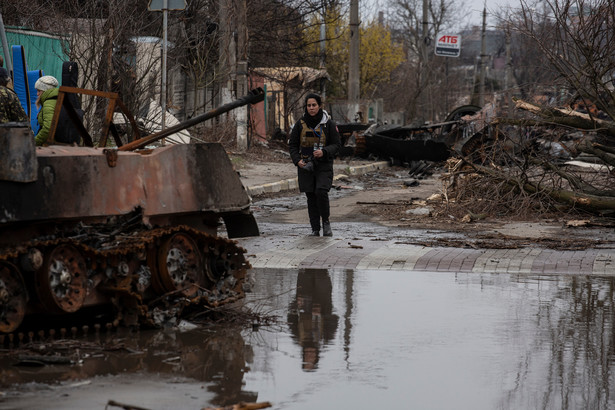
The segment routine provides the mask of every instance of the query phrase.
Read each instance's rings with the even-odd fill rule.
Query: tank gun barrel
[[[124,145],[118,148],[119,151],[129,151],[142,148],[154,142],[195,125],[210,119],[221,115],[233,109],[250,104],[255,104],[264,100],[264,93],[263,89],[259,87],[250,91],[249,94],[234,101],[223,105],[178,124]]]

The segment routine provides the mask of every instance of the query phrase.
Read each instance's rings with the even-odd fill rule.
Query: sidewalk
[[[501,273],[531,275],[530,274],[615,276],[615,249],[589,249],[573,251],[541,248],[481,249],[450,247],[429,247],[404,243],[398,239],[374,241],[372,237],[362,238],[357,235],[348,236],[347,232],[358,232],[351,222],[336,224],[333,238],[315,237],[292,234],[281,235],[277,233],[273,235],[266,233],[258,237],[242,238],[238,241],[247,251],[249,261],[254,268],[297,269],[301,268],[322,269],[399,270],[405,271],[458,272],[493,274]],[[296,232],[299,228],[288,231]]]
[[[256,163],[245,166],[239,170],[240,178],[249,195],[253,196],[265,193],[272,193],[290,190],[297,189],[297,171],[295,166],[291,163],[275,163]],[[389,167],[389,163],[385,161],[376,162],[372,161],[340,161],[338,160],[334,162],[334,180],[340,179],[344,176],[355,175],[359,175]]]
[[[297,233],[303,225],[280,230],[264,223],[265,228],[259,237],[239,239],[240,244],[247,249],[249,260],[253,267],[293,269],[301,268],[392,270],[447,272],[577,275],[615,276],[615,248],[606,245],[598,248],[574,251],[556,250],[539,247],[524,247],[512,249],[473,249],[453,247],[430,247],[413,245],[397,238],[374,241],[373,236],[363,237],[359,234],[364,224],[336,223],[333,238],[309,237]],[[239,170],[240,178],[250,196],[297,189],[296,167],[289,163],[272,163],[251,163]],[[359,175],[390,167],[388,162],[358,161],[336,161],[334,165],[335,180],[346,175]],[[406,235],[413,236],[417,231],[408,231]]]

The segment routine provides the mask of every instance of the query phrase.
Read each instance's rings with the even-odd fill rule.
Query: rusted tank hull
[[[249,211],[250,199],[236,174],[222,146],[218,144],[170,145],[143,153],[113,151],[110,156],[101,149],[92,148],[55,146],[37,149],[38,169],[38,180],[26,184],[0,180],[0,230],[6,232],[26,224],[40,230],[40,234],[60,223],[98,221],[114,216],[127,214],[140,207],[145,223],[154,226],[164,226],[172,224],[184,224],[215,234],[219,216],[229,221],[233,228],[228,236],[249,236],[258,235],[258,230]],[[233,214],[241,221],[240,227],[233,223]],[[3,233],[0,241],[9,239]],[[14,236],[9,240],[14,242]]]
[[[0,152],[0,198],[0,346],[6,340],[2,334],[21,335],[25,317],[36,319],[51,315],[69,320],[93,305],[112,305],[113,325],[156,325],[177,319],[184,310],[212,308],[240,300],[251,285],[245,251],[229,238],[258,235],[258,226],[249,208],[250,199],[222,146],[216,143],[176,145],[147,149],[148,145],[164,138],[167,132],[178,131],[235,108],[264,100],[264,90],[256,89],[245,97],[159,133],[123,145],[119,135],[113,134],[118,148],[92,148],[92,140],[82,124],[79,128],[88,147],[57,145],[34,149],[32,132],[19,124],[0,129],[0,141],[9,148]],[[54,141],[54,125],[57,121],[63,93],[80,90],[61,87],[49,141]],[[103,127],[101,147],[107,147],[105,132],[113,128],[108,120]],[[226,228],[226,235],[217,235],[222,219]],[[82,90],[90,95],[105,96],[102,92]]]
[[[53,314],[70,318],[86,306],[109,305],[116,314],[114,323],[155,325],[166,314],[154,313],[153,308],[158,305],[171,316],[189,306],[216,306],[240,300],[250,285],[249,264],[244,257],[244,250],[231,240],[217,235],[218,228],[224,219],[227,238],[258,235],[258,228],[250,209],[250,199],[221,144],[191,144],[166,146],[137,153],[79,147],[53,146],[36,149],[36,179],[28,183],[0,179],[0,334],[17,332],[25,317]],[[20,134],[15,138],[31,138]]]
[[[35,146],[33,135],[27,123],[6,123],[0,125],[0,180],[19,182],[31,182],[36,180],[37,176],[37,163],[34,146]]]

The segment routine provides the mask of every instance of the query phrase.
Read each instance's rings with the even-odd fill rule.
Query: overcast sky
[[[478,25],[482,24],[482,12],[486,3],[487,13],[487,24],[490,25],[489,12],[492,11],[497,11],[503,7],[505,8],[510,6],[514,7],[518,4],[518,0],[487,0],[486,2],[483,0],[465,0],[467,6],[470,13],[469,17],[472,24]]]
[[[465,8],[468,13],[468,17],[460,20],[458,23],[458,28],[464,28],[468,25],[480,25],[482,22],[482,11],[485,4],[488,12],[487,19],[487,25],[489,26],[494,24],[493,20],[489,18],[489,12],[496,11],[504,7],[518,7],[520,0],[487,0],[486,2],[483,0],[462,0],[465,4]],[[362,10],[361,18],[365,18],[369,13],[373,13],[374,16],[380,11],[391,12],[390,0],[359,0],[361,5],[367,8]]]

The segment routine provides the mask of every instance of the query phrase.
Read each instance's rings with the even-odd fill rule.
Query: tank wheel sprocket
[[[25,315],[27,301],[28,299],[26,288],[23,279],[15,266],[6,262],[0,262],[0,333],[8,333],[12,332],[19,327]]]
[[[196,242],[188,233],[178,232],[172,235],[163,241],[158,251],[158,278],[165,292],[170,292],[178,290],[188,297],[194,296],[200,288],[205,287],[205,279],[203,271],[203,258]]]
[[[213,243],[209,245],[207,254],[209,255],[207,270],[206,270],[208,278],[214,283],[228,275],[231,271],[231,262],[226,251],[226,248],[224,244],[217,243]]]
[[[35,283],[37,293],[42,304],[48,309],[54,312],[65,312],[70,313],[78,311],[82,306],[86,298],[87,270],[85,260],[81,251],[72,245],[61,244],[46,252],[42,268],[37,271]]]
[[[220,242],[210,242],[205,250],[206,255],[208,256],[206,270],[207,277],[214,283],[217,283],[221,280],[233,276],[240,271],[240,269],[245,261],[243,257],[243,249],[239,249],[232,245]],[[240,279],[239,277],[235,279]]]

